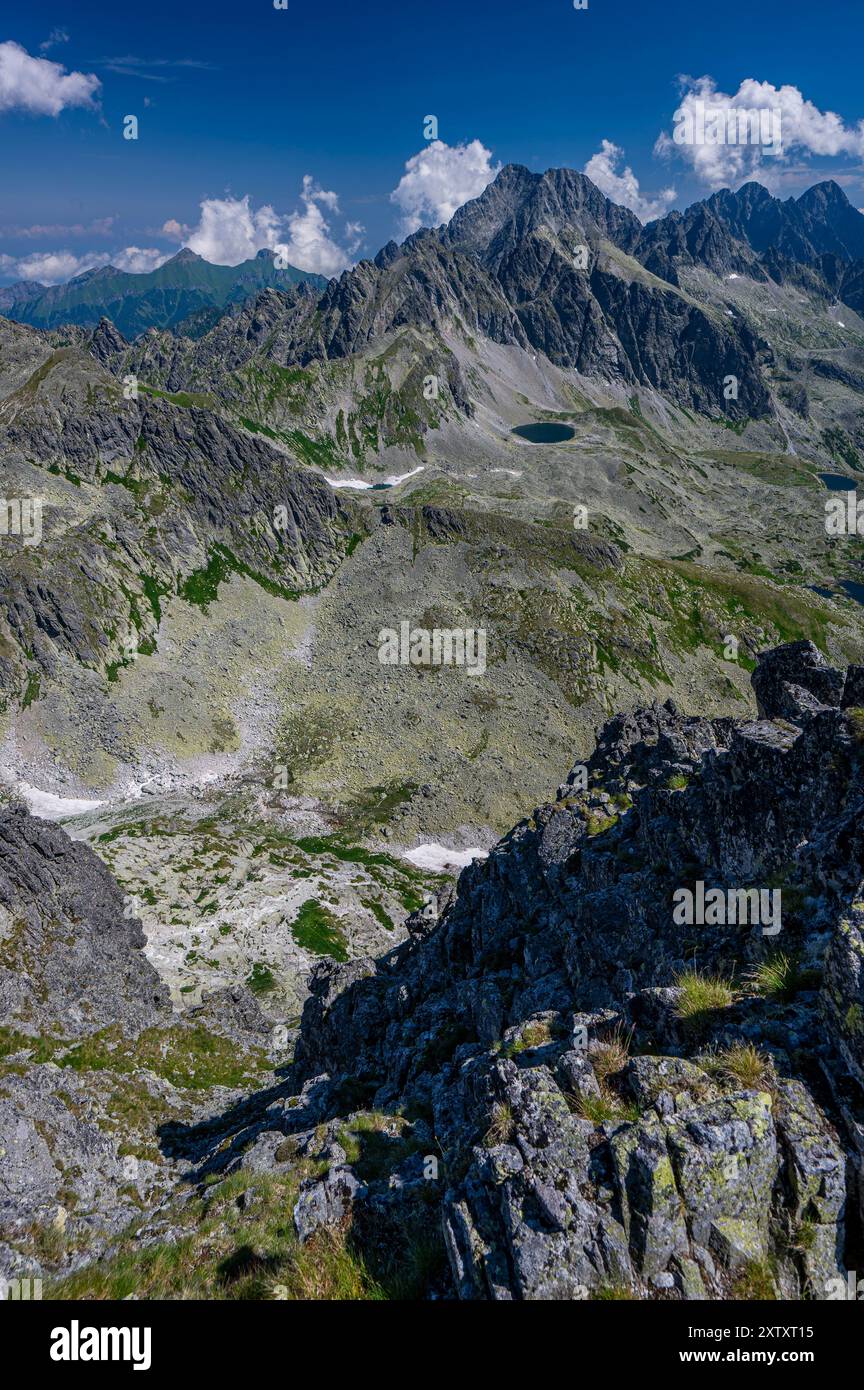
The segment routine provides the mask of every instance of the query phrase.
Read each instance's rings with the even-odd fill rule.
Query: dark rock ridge
[[[46,507],[44,539],[38,559],[20,544],[5,546],[0,567],[0,693],[19,697],[36,670],[51,678],[63,656],[97,669],[123,659],[130,647],[156,642],[159,615],[152,594],[171,594],[220,555],[228,569],[250,573],[289,595],[319,588],[335,575],[357,523],[351,506],[317,474],[301,466],[265,438],[245,433],[202,402],[182,408],[143,393],[136,399],[124,399],[115,380],[78,347],[53,351],[31,330],[0,324],[0,341],[30,336],[32,375],[0,402],[0,429],[8,466],[32,465],[112,490],[110,524],[97,515],[67,521],[61,508]],[[98,355],[111,353],[119,337],[106,320],[94,335]]]
[[[18,810],[0,813],[0,1018],[2,1025],[35,1035],[48,1029],[70,1039],[122,1021],[125,1028],[141,1030],[170,1012],[168,992],[141,951],[146,941],[140,922],[126,911],[122,894],[112,874],[87,846],[73,841],[60,828]]]
[[[68,1268],[98,1258],[108,1240],[177,1190],[185,1169],[156,1140],[160,1120],[191,1122],[228,1109],[243,1093],[219,1082],[236,1083],[248,1067],[245,1089],[262,1082],[262,1063],[270,1032],[256,999],[244,986],[213,992],[194,1010],[175,1015],[166,988],[144,954],[145,935],[109,870],[89,847],[73,840],[60,828],[17,810],[0,812],[0,1245],[0,1279],[38,1275],[64,1264]],[[196,1071],[210,1066],[213,1084]]]
[[[864,258],[864,219],[835,181],[827,180],[812,187],[799,197],[782,200],[774,197],[759,183],[748,183],[734,192],[725,188],[688,211],[692,215],[705,208],[738,239],[760,254],[772,247],[793,260],[813,261],[828,253],[852,260]]]
[[[808,641],[764,653],[753,676],[760,717],[746,720],[685,718],[671,702],[616,717],[603,728],[586,773],[577,765],[555,802],[537,809],[480,862],[463,871],[454,900],[415,916],[410,941],[383,959],[317,966],[296,1056],[304,1104],[270,1115],[255,1134],[254,1163],[273,1150],[267,1133],[292,1131],[300,1151],[318,1153],[321,1120],[332,1144],[346,1095],[370,1109],[416,1117],[418,1143],[441,1158],[438,1182],[424,1178],[416,1156],[387,1181],[390,1198],[438,1205],[455,1283],[461,1298],[579,1298],[612,1288],[644,1297],[725,1298],[758,1276],[784,1298],[827,1297],[859,1240],[864,1166],[864,901],[864,668],[835,671]],[[758,925],[676,925],[672,894],[699,882],[724,889],[780,889],[782,931],[766,936]],[[301,1234],[353,1214],[360,1228],[384,1197],[333,1150],[329,1176],[306,1183],[296,1214]],[[689,1007],[695,982],[729,981],[729,989]]]
[[[478,198],[468,203],[440,231],[422,231],[332,281],[289,350],[289,360],[306,361],[347,356],[406,323],[434,329],[452,323],[497,342],[541,351],[555,364],[584,374],[652,388],[707,415],[757,419],[773,412],[759,369],[765,350],[743,323],[723,323],[677,291],[675,274],[667,285],[641,274],[639,263],[644,230],[635,215],[609,201],[584,175],[563,168],[540,175],[509,165]],[[739,401],[724,401],[720,384],[729,371],[739,378]],[[588,271],[577,266],[573,249],[578,243],[589,250]],[[741,247],[734,264],[754,261]]]

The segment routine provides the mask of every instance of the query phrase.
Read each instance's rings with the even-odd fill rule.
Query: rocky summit
[[[407,918],[404,939],[378,956],[321,959],[313,969],[298,1031],[272,1029],[250,990],[228,988],[178,1012],[142,953],[143,936],[107,870],[89,848],[17,810],[0,818],[0,981],[5,1017],[0,1105],[2,1273],[50,1276],[70,1296],[202,1296],[459,1298],[464,1300],[835,1298],[860,1250],[864,1202],[864,667],[833,668],[810,641],[763,650],[751,678],[756,707],[750,718],[685,716],[671,699],[612,717],[554,796]],[[779,909],[768,923],[758,910],[766,893]]]

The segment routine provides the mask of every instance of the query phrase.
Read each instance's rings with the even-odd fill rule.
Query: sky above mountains
[[[538,171],[562,165],[584,170],[607,194],[645,220],[754,177],[780,196],[796,195],[823,178],[836,178],[856,206],[864,207],[864,100],[860,80],[864,11],[859,0],[777,0],[748,7],[694,6],[691,0],[588,0],[584,10],[569,0],[439,0],[433,5],[377,0],[373,7],[337,0],[314,7],[295,0],[199,5],[153,0],[144,8],[81,0],[72,8],[48,6],[27,14],[8,5],[0,30],[0,280],[57,283],[98,264],[150,270],[185,245],[218,264],[235,264],[269,245],[299,268],[331,275],[422,225],[437,225],[484,188],[502,164],[516,162]],[[679,143],[682,115],[695,115],[702,109],[767,109],[782,116],[782,146]]]

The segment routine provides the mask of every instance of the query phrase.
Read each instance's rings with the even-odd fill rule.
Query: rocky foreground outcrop
[[[609,720],[590,759],[450,891],[408,919],[409,940],[378,960],[324,961],[314,970],[293,1066],[268,1074],[263,1064],[264,1021],[245,992],[172,1016],[107,875],[87,850],[20,814],[0,818],[0,871],[7,1026],[0,1106],[0,1272],[74,1268],[110,1254],[120,1228],[136,1210],[135,1248],[181,1239],[180,1208],[195,1191],[234,1211],[231,1182],[264,1183],[294,1215],[292,1241],[314,1262],[341,1240],[399,1290],[401,1261],[426,1295],[481,1299],[837,1297],[860,1251],[864,1181],[864,667],[834,670],[807,641],[764,652],[752,677],[759,715],[746,721],[682,716],[671,701]],[[78,1242],[61,1255],[28,1241],[54,1211]],[[272,1247],[256,1249],[242,1257],[272,1267]],[[56,937],[58,963],[43,959]]]
[[[188,1163],[178,1162],[162,1132],[170,1124],[186,1124],[226,1110],[267,1077],[269,1030],[255,998],[243,987],[213,993],[198,1009],[175,1014],[166,988],[144,954],[145,934],[110,872],[88,846],[73,841],[62,829],[18,810],[0,812],[0,1298],[5,1297],[3,1280],[74,1267],[98,1257],[107,1243],[133,1219],[156,1209],[182,1185]]]
[[[398,1208],[442,1221],[453,1279],[460,1298],[529,1299],[610,1296],[716,1298],[735,1296],[830,1297],[859,1240],[864,1153],[864,822],[864,668],[835,671],[804,641],[764,654],[753,676],[760,717],[746,721],[684,717],[670,701],[608,722],[586,767],[577,767],[558,794],[461,875],[457,895],[435,922],[428,912],[411,920],[412,940],[383,959],[318,966],[304,1015],[296,1069],[306,1088],[244,1134],[242,1163],[276,1165],[287,1150],[320,1159],[327,1173],[307,1179],[294,1213],[300,1235],[345,1222],[373,1231]],[[672,910],[677,889],[780,891],[780,924],[677,924]],[[395,1167],[377,1176],[340,1141],[347,1101],[371,1116],[403,1117],[389,1135]]]
[[[66,1038],[75,1038],[121,1022],[129,1031],[157,1023],[170,1009],[167,990],[143,954],[145,939],[140,922],[127,910],[122,893],[110,872],[86,845],[72,841],[62,829],[19,810],[0,813],[0,1017],[4,1026],[32,1032],[56,1031]]]

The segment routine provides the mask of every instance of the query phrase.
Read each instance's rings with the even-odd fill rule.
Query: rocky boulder
[[[0,1019],[4,1028],[32,1035],[46,1032],[69,1040],[115,1024],[130,1036],[170,1014],[169,993],[144,955],[145,937],[140,923],[131,913],[113,876],[88,846],[72,840],[61,828],[17,810],[0,813]]]

